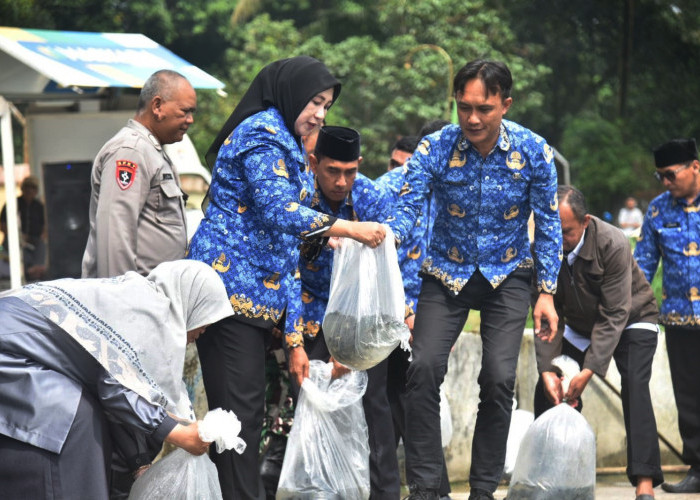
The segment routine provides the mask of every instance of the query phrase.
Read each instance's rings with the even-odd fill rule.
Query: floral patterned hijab
[[[87,351],[119,382],[151,402],[160,405],[181,418],[194,418],[182,377],[187,337],[187,331],[213,323],[233,313],[223,284],[217,273],[209,266],[198,261],[182,260],[160,264],[146,278],[132,271],[118,277],[101,279],[63,279],[32,284],[6,294],[17,297],[38,311],[69,334]]]

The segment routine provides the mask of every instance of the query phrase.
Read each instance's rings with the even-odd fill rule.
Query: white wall
[[[30,114],[26,116],[27,120],[27,128],[29,159],[32,173],[41,179],[41,171],[43,163],[64,162],[92,161],[104,143],[116,133],[134,115],[134,111],[114,111],[113,112],[65,113]]]

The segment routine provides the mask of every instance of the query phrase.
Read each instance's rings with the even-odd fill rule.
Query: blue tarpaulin
[[[142,34],[59,31],[0,27],[0,95],[25,94],[45,94],[66,89],[94,89],[108,87],[128,87],[139,88],[154,71],[161,69],[171,69],[184,75],[196,89],[220,89],[224,87],[223,83]]]

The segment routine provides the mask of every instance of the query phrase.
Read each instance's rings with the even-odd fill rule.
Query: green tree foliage
[[[560,146],[562,150],[570,152],[567,159],[576,167],[572,172],[572,182],[585,194],[590,211],[600,216],[606,211],[616,214],[619,206],[610,206],[616,200],[624,200],[629,192],[636,192],[644,188],[644,180],[653,169],[652,161],[647,152],[633,144],[625,144],[620,123],[606,120],[594,112],[587,112],[570,119],[565,126]]]
[[[697,80],[692,75],[698,74],[700,62],[700,4],[689,0],[589,0],[585,1],[515,0],[504,13],[530,61],[540,61],[552,68],[539,89],[545,97],[540,108],[528,113],[523,121],[538,130],[570,160],[573,180],[592,199],[591,208],[596,214],[608,209],[615,213],[627,195],[634,195],[647,201],[662,190],[652,179],[653,166],[650,150],[673,136],[697,136],[700,131],[700,103],[697,99]],[[628,185],[621,181],[621,176],[633,180]],[[600,128],[596,134],[592,129],[597,124]],[[588,140],[576,139],[577,133]]]
[[[514,38],[507,25],[500,23],[498,11],[487,7],[483,1],[432,0],[419,2],[400,0],[315,2],[310,0],[297,3],[310,15],[302,17],[298,11],[289,19],[288,3],[260,1],[239,3],[233,19],[236,23],[225,58],[228,97],[224,106],[208,99],[199,107],[219,114],[204,124],[199,123],[198,129],[210,137],[234,106],[253,77],[263,65],[281,57],[306,54],[322,59],[342,82],[344,87],[340,98],[327,117],[328,123],[350,126],[361,130],[363,141],[363,172],[374,178],[385,170],[390,146],[401,135],[415,134],[426,121],[448,116],[452,76],[466,61],[479,57],[504,58],[514,71],[518,98],[512,117],[538,107],[543,97],[536,89],[537,80],[548,71],[545,65],[532,65],[516,53]]]
[[[651,148],[670,137],[700,135],[700,106],[696,82],[700,67],[700,4],[695,0],[393,0],[299,0],[279,2],[272,0],[85,0],[0,0],[0,24],[19,27],[96,31],[141,32],[223,80],[229,97],[224,99],[213,92],[199,91],[200,105],[192,136],[202,154],[258,70],[277,58],[308,54],[324,60],[345,85],[340,99],[328,115],[328,122],[356,127],[363,133],[364,171],[373,177],[383,171],[390,146],[399,135],[414,134],[425,121],[445,116],[451,72],[478,56],[506,60],[514,76],[513,105],[507,116],[540,133],[570,161],[573,181],[583,187],[594,212],[615,211],[628,193],[647,201],[662,189],[651,180]]]

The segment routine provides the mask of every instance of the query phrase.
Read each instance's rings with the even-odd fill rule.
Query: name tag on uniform
[[[668,222],[663,225],[664,228],[676,228],[680,227],[680,224],[677,222]]]
[[[164,173],[162,178],[164,179],[162,180],[171,180],[173,179],[173,175],[170,173]]]

